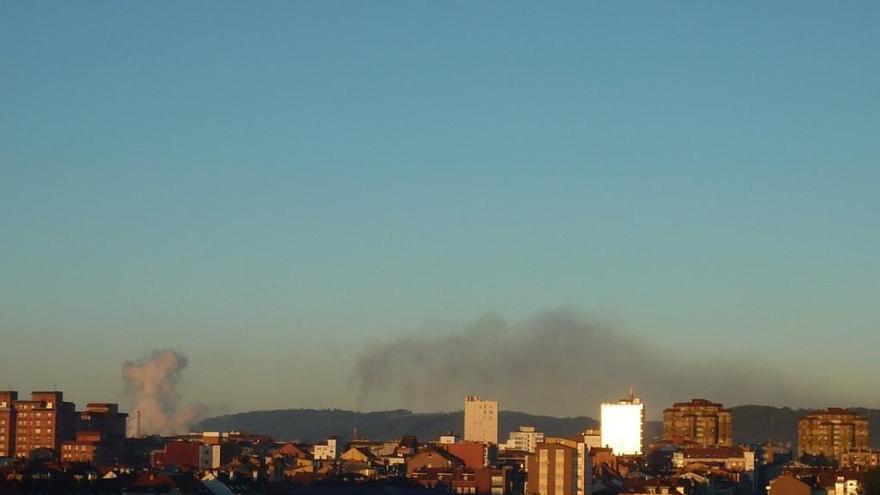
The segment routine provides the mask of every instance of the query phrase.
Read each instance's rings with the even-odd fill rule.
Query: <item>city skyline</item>
[[[491,422],[497,422],[499,412],[523,413],[539,417],[570,419],[575,417],[588,419],[601,424],[606,411],[615,408],[627,409],[633,405],[637,406],[639,414],[629,414],[625,411],[615,418],[625,424],[637,416],[641,417],[641,423],[653,423],[664,432],[656,438],[665,441],[680,439],[711,445],[728,445],[731,440],[731,408],[768,407],[772,409],[799,412],[806,418],[832,411],[845,415],[857,415],[856,410],[880,411],[871,407],[835,404],[807,407],[777,406],[751,402],[730,404],[726,407],[698,395],[684,396],[647,405],[632,386],[627,394],[607,395],[599,402],[588,404],[584,410],[572,415],[553,414],[506,406],[495,398],[483,400],[478,396],[465,396],[465,407],[433,410],[415,410],[404,407],[383,407],[375,409],[350,409],[352,413],[365,414],[403,410],[416,414],[433,414],[464,413],[466,427],[459,433],[466,442],[469,436],[480,437],[480,441],[497,442],[497,433],[482,431],[484,427],[467,419],[469,415],[475,417],[483,414],[487,404],[493,409]],[[243,413],[259,413],[288,410],[327,411],[348,411],[344,409],[304,405],[267,409],[255,407],[234,411],[189,401],[178,392],[177,385],[186,364],[186,357],[171,350],[158,350],[138,362],[125,362],[123,373],[134,375],[123,394],[119,395],[106,391],[95,397],[87,397],[81,400],[66,394],[65,403],[94,405],[119,404],[131,417],[127,427],[127,434],[140,437],[141,432],[164,435],[184,433],[203,421]],[[10,386],[0,390],[0,404],[5,404],[3,396],[28,391],[17,387]],[[33,395],[48,395],[63,393],[55,386],[52,391],[41,389],[30,390]],[[719,435],[717,444],[696,436],[699,429],[709,435]],[[643,441],[625,437],[616,441],[630,445]],[[719,423],[718,414],[725,414],[726,418]],[[672,423],[683,420],[691,423]],[[467,406],[475,404],[475,410]]]
[[[316,426],[325,433],[277,437],[282,418],[261,424],[246,420],[247,428],[207,430],[200,426],[191,431],[156,434],[155,411],[136,411],[137,428],[126,436],[126,420],[131,418],[114,403],[93,402],[80,409],[60,391],[34,391],[28,400],[14,391],[0,391],[0,472],[0,493],[30,493],[47,489],[54,493],[80,493],[96,489],[102,493],[233,493],[228,487],[250,485],[249,493],[294,493],[318,480],[320,493],[338,493],[344,486],[358,494],[373,487],[397,486],[396,493],[462,493],[504,495],[654,495],[666,493],[684,495],[729,494],[732,488],[739,495],[874,495],[880,487],[880,451],[871,447],[869,415],[833,407],[797,415],[796,457],[793,442],[764,437],[756,440],[755,431],[731,445],[734,409],[704,398],[676,403],[664,412],[663,428],[648,437],[642,402],[632,389],[626,398],[603,404],[600,425],[583,418],[550,426],[543,418],[518,415],[515,421],[538,421],[553,430],[552,435],[536,427],[505,425],[508,441],[500,444],[501,419],[498,402],[467,395],[455,429],[432,429],[420,420],[401,432],[389,423],[365,437],[354,427],[349,438],[337,433],[349,423],[335,423],[328,417],[340,411],[322,411],[305,421],[288,421],[286,426]],[[126,364],[126,371],[142,395],[169,398],[183,358],[166,350],[145,361]],[[147,424],[147,431],[141,432],[142,418]],[[160,383],[166,374],[173,383]],[[166,417],[175,411],[157,411]]]
[[[644,397],[652,419],[672,401],[704,396],[732,405],[751,402],[790,407],[880,407],[880,381],[849,378],[880,376],[878,316],[880,231],[880,150],[875,135],[880,123],[877,2],[830,4],[808,1],[719,5],[470,3],[215,2],[211,5],[160,3],[3,2],[0,9],[0,377],[19,391],[63,389],[77,403],[95,397],[129,406],[122,368],[168,348],[189,358],[177,385],[182,405],[222,412],[292,407],[451,410],[469,393],[495,398],[512,409],[556,415],[598,415],[598,404],[633,386]],[[428,375],[451,385],[447,395],[413,387]],[[578,388],[579,396],[553,399],[547,382]]]

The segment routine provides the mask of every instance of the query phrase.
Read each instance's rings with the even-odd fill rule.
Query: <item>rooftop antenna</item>
[[[634,388],[631,386],[629,390],[630,398],[631,401],[633,401],[635,397],[634,396]]]

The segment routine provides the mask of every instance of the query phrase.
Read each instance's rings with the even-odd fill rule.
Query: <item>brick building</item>
[[[186,441],[171,441],[165,443],[163,450],[155,451],[151,453],[151,465],[153,468],[160,469],[168,467],[175,467],[184,470],[202,471],[210,468],[212,464],[212,451],[211,446],[205,445],[200,442]]]
[[[733,446],[732,427],[732,414],[730,410],[724,408],[722,404],[703,399],[694,399],[689,402],[676,403],[670,408],[663,410],[664,441],[688,441],[695,442],[703,446]]]
[[[475,469],[487,466],[493,464],[497,461],[497,447],[493,445],[479,442],[457,442],[455,443],[439,444],[438,448],[442,449],[450,453],[465,462],[466,467],[470,469]]]
[[[27,457],[36,449],[49,449],[62,460],[72,462],[96,462],[96,457],[109,462],[121,455],[125,442],[126,414],[119,412],[117,404],[101,403],[89,403],[85,411],[76,412],[74,403],[63,401],[63,391],[37,391],[32,393],[30,400],[20,400],[16,391],[0,391],[0,457]]]
[[[15,449],[15,409],[13,404],[18,398],[18,393],[14,391],[0,391],[0,457],[10,457],[14,455]]]
[[[76,427],[75,407],[73,403],[63,401],[63,393],[55,391],[51,392],[33,392],[30,400],[18,400],[17,392],[8,391],[0,393],[0,457],[27,457],[33,449],[49,449],[59,453],[62,442],[74,439]]]
[[[829,408],[823,411],[815,411],[800,419],[798,426],[798,456],[822,456],[840,463],[845,452],[852,450],[869,448],[868,427],[868,419],[854,412],[839,408]]]

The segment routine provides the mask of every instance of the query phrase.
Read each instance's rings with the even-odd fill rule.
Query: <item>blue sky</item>
[[[2,2],[0,15],[0,376],[22,391],[56,385],[80,401],[117,399],[122,390],[119,365],[157,348],[176,348],[191,356],[182,387],[187,397],[231,410],[287,406],[352,407],[350,363],[364,345],[439,323],[454,329],[490,312],[515,322],[543,309],[564,306],[587,312],[659,348],[686,354],[750,356],[785,370],[832,368],[841,374],[829,396],[880,407],[878,384],[850,383],[850,376],[877,376],[880,211],[880,59],[877,2],[797,2],[693,2],[503,2]]]

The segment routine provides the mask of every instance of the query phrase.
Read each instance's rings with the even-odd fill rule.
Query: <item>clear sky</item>
[[[354,407],[351,364],[366,345],[440,326],[452,332],[490,312],[516,322],[544,309],[566,306],[591,314],[659,349],[681,354],[745,356],[793,372],[818,369],[854,403],[880,407],[880,315],[880,2],[809,2],[785,2],[195,2],[0,2],[0,382],[23,391],[56,386],[81,402],[121,398],[120,364],[157,348],[175,348],[191,358],[181,386],[186,399],[230,410],[276,407]]]

